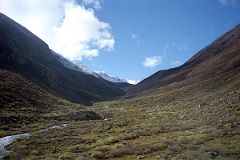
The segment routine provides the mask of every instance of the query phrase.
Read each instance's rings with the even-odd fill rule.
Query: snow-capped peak
[[[77,66],[85,73],[94,75],[94,72],[92,71],[88,68],[78,61],[76,60],[74,60],[70,62],[74,63],[73,64]]]
[[[116,76],[109,74],[105,73],[107,72],[101,71],[100,72],[98,71],[94,72],[96,73],[102,78],[111,82],[118,83],[127,83],[127,81],[123,79],[121,79]]]
[[[83,65],[81,68],[79,65],[75,64],[71,61],[65,58],[61,55],[53,51],[52,52],[53,54],[57,56],[59,62],[63,64],[66,68],[82,72],[89,74],[91,74],[91,72],[86,72],[89,70],[85,67],[84,69]]]
[[[123,79],[121,79],[117,77],[110,74],[108,74],[102,71],[101,72],[97,71],[93,71],[89,69],[78,61],[75,60],[71,61],[65,58],[59,54],[53,51],[51,52],[58,57],[59,62],[61,62],[65,67],[73,70],[82,72],[88,74],[90,74],[98,78],[101,78],[114,83],[127,83],[127,81]]]

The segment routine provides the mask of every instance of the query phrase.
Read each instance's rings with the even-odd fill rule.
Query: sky
[[[240,0],[20,0],[0,0],[0,11],[24,26],[42,39],[48,44],[50,48],[62,55],[69,60],[75,60],[79,61],[90,69],[96,71],[103,71],[127,80],[133,84],[143,79],[160,70],[176,67],[184,63],[201,49],[212,42],[221,35],[240,23]]]

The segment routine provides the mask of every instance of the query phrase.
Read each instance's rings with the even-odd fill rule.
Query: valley
[[[120,79],[115,78],[115,82],[106,75],[87,73],[76,65],[53,52],[48,45],[25,28],[4,15],[0,13],[0,123],[0,142],[2,150],[0,157],[7,160],[17,160],[21,159],[32,160],[44,159],[49,160],[55,159],[66,160],[86,160],[109,159],[123,160],[127,159],[168,160],[204,160],[209,159],[226,160],[240,160],[240,24],[200,51],[184,64],[175,68],[159,71],[135,85],[131,85]]]
[[[7,154],[6,159],[23,159],[125,159],[203,159],[239,159],[240,147],[239,141],[240,137],[239,123],[240,109],[239,70],[223,76],[226,78],[231,76],[231,79],[225,80],[220,76],[210,80],[167,92],[158,92],[150,95],[142,96],[127,100],[120,100],[97,103],[90,109],[106,119],[91,121],[79,121],[65,120],[64,122],[69,124],[66,128],[60,130],[56,129],[51,130],[43,134],[33,132],[32,136],[28,139],[15,142],[10,146],[11,152]],[[31,132],[34,127],[30,125],[18,129]]]

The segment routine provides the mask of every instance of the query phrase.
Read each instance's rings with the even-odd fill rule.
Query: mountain
[[[121,79],[116,76],[110,74],[106,74],[108,73],[101,71],[103,72],[99,71],[101,72],[96,71],[92,71],[78,61],[73,61],[73,63],[79,67],[83,72],[91,74],[96,77],[101,78],[114,83],[127,83],[127,81],[123,79]]]
[[[22,133],[31,133],[33,137],[23,140],[19,140],[8,146],[9,153],[3,158],[12,160],[25,159],[104,159],[108,160],[115,159],[123,160],[130,159],[147,159],[151,160],[160,159],[169,160],[173,159],[178,160],[191,160],[195,159],[204,160],[240,160],[240,143],[239,139],[240,127],[240,69],[234,61],[228,63],[232,56],[239,53],[239,46],[233,45],[235,41],[230,38],[227,43],[232,43],[218,54],[225,52],[224,57],[220,56],[221,63],[230,64],[217,69],[221,70],[218,74],[201,77],[195,74],[199,80],[191,81],[181,85],[181,81],[158,88],[155,90],[151,88],[145,92],[139,92],[137,96],[130,97],[113,101],[107,101],[99,103],[94,103],[89,109],[104,117],[104,120],[80,122],[74,119],[77,114],[70,113],[66,121],[59,122],[59,109],[65,108],[66,113],[73,108],[71,104],[59,102],[60,107],[56,108],[54,112],[44,113],[45,124],[33,121],[31,127],[27,124],[12,127],[12,123],[6,123],[2,126],[0,125],[0,136],[10,135]],[[55,120],[55,115],[57,124],[69,124],[66,128],[60,129],[54,129],[47,132],[37,132],[39,127],[44,129],[52,123],[51,116]],[[202,56],[207,55],[209,52],[204,52],[190,61],[199,62]],[[0,82],[8,83],[16,78],[4,80],[4,75],[0,78]],[[210,67],[219,61],[219,57],[215,56],[215,61],[211,60],[209,66]],[[22,107],[21,113],[32,112],[29,108]],[[16,112],[14,105],[10,105],[8,109]],[[200,62],[207,64],[208,58]],[[28,90],[23,90],[23,95],[28,93]],[[8,118],[8,120],[14,121],[15,117]],[[27,94],[30,99],[35,98]],[[17,78],[15,82],[20,82]],[[44,101],[45,96],[40,101]],[[7,88],[16,88],[11,86]],[[32,85],[27,84],[27,87]]]
[[[87,74],[92,75],[98,78],[101,78],[108,81],[115,83],[127,83],[127,81],[123,79],[121,79],[115,76],[108,74],[104,72],[97,72],[92,71],[81,63],[79,61],[75,60],[72,61],[68,60],[59,54],[53,51],[51,52],[58,57],[59,62],[60,62],[66,67],[70,69],[82,72]]]
[[[83,64],[76,60],[74,60],[71,62],[83,71],[81,72],[84,72],[88,74],[90,74],[96,77],[98,77],[96,73],[91,70],[87,67],[83,65]]]
[[[95,72],[98,76],[108,81],[115,83],[128,83],[126,80],[118,78],[119,77],[109,74],[106,73],[106,72],[100,71],[102,72]]]
[[[233,30],[225,34],[208,46],[200,51],[182,66],[157,72],[135,86],[130,86],[126,83],[113,83],[86,73],[86,68],[80,67],[52,52],[44,42],[27,30],[5,16],[0,14],[0,146],[0,158],[15,160],[24,159],[117,159],[121,160],[132,159],[177,159],[190,160],[194,159],[205,160],[211,159],[228,160],[240,160],[240,143],[239,139],[240,125],[240,26],[236,26]],[[72,103],[64,99],[69,99],[73,101],[88,103],[112,98],[118,98],[117,100],[95,103],[90,107],[85,107],[80,104]],[[31,134],[28,139],[20,139],[15,141],[10,137],[21,134]],[[125,98],[119,97],[127,91],[129,96]],[[5,148],[6,140],[10,141],[9,145]],[[4,148],[9,152],[5,154]]]
[[[6,70],[20,75],[31,81],[48,92],[56,96],[64,98],[73,102],[88,104],[97,101],[101,101],[114,98],[125,95],[125,88],[130,84],[124,83],[116,84],[83,72],[81,72],[71,69],[64,64],[59,61],[59,57],[50,50],[47,44],[32,33],[22,26],[1,13],[0,14],[0,69]],[[77,67],[73,65],[72,67]]]
[[[65,100],[55,96],[49,93],[29,80],[18,74],[5,70],[0,70],[0,123],[0,130],[7,132],[4,134],[8,134],[8,132],[13,132],[17,128],[19,128],[25,125],[40,124],[38,123],[47,124],[53,124],[57,122],[62,124],[68,120],[98,120],[102,118],[94,112],[90,111],[85,107],[81,105],[77,104],[71,103]],[[36,126],[37,128],[42,126],[37,125],[33,126],[33,130]],[[0,132],[0,137],[3,137],[2,132]]]
[[[71,61],[65,58],[61,55],[53,51],[52,50],[52,54],[54,54],[60,63],[62,63],[66,68],[77,71],[82,72],[88,74],[92,74],[92,73],[89,69],[82,65],[80,68],[80,66],[75,64]]]
[[[233,29],[226,33],[206,47],[201,50],[190,59],[186,63],[179,67],[166,70],[162,70],[145,79],[136,85],[129,88],[128,92],[130,96],[131,95],[141,94],[143,93],[160,90],[167,90],[175,88],[179,88],[185,86],[212,78],[218,75],[223,74],[229,71],[239,69],[240,65],[240,25],[238,25]]]

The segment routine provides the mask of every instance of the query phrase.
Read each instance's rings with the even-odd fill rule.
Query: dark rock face
[[[25,28],[12,20],[6,16],[0,13],[0,69],[8,70],[15,73],[19,74],[35,83],[37,85],[49,92],[57,96],[62,97],[73,102],[88,104],[90,104],[95,101],[100,101],[115,98],[121,96],[125,94],[124,88],[126,87],[126,84],[115,84],[99,78],[80,72],[69,69],[59,62],[56,56],[52,53],[47,44],[40,39]]]
[[[162,70],[158,72],[147,78],[138,84],[129,88],[128,93],[129,95],[133,95],[140,94],[144,92],[148,92],[159,88],[164,89],[176,88],[187,85],[195,83],[199,81],[202,81],[224,73],[229,71],[239,69],[240,65],[240,24],[233,29],[222,36],[213,42],[213,43],[201,50],[190,59],[186,63],[179,67],[166,70]]]

